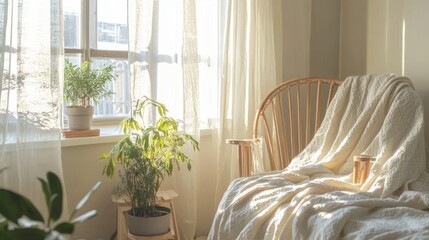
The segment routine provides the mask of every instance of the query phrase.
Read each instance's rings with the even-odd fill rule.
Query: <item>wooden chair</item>
[[[319,127],[321,122],[324,117],[326,110],[342,81],[337,80],[318,78],[301,78],[286,81],[273,89],[263,101],[257,112],[254,122],[252,139],[227,139],[226,142],[238,146],[240,176],[248,176],[253,174],[254,169],[252,159],[252,146],[264,139],[266,144],[269,160],[270,170],[277,170],[284,169],[296,155],[298,155],[308,144]]]

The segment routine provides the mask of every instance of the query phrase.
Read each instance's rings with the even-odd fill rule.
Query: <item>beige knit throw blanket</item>
[[[327,110],[326,116],[314,138],[301,154],[297,156],[287,168],[282,171],[236,179],[228,187],[219,206],[208,239],[395,239],[429,239],[429,177],[426,171],[426,164],[423,113],[422,103],[409,79],[390,75],[367,75],[358,77],[350,77],[343,82]],[[363,153],[375,157],[367,179],[363,184],[352,184],[353,156]]]

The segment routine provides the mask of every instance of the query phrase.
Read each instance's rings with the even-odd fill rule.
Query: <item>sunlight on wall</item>
[[[401,70],[402,75],[405,75],[405,44],[406,28],[406,24],[405,17],[402,22],[402,56],[401,63],[402,61],[401,67],[402,65],[402,72]]]

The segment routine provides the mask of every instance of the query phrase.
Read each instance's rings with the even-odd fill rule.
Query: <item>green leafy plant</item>
[[[99,187],[100,182],[96,183],[94,187],[87,193],[77,205],[71,215],[68,221],[59,222],[63,209],[63,194],[61,181],[56,174],[48,171],[46,180],[39,178],[45,198],[46,206],[48,210],[48,215],[46,220],[29,199],[17,193],[6,189],[0,188],[0,239],[17,240],[27,239],[38,240],[50,239],[55,240],[65,239],[63,234],[72,234],[76,223],[83,222],[97,215],[96,210],[92,210],[77,217],[75,215],[87,201],[95,190]]]
[[[183,153],[182,148],[186,143],[190,143],[194,151],[199,150],[197,141],[191,135],[178,133],[178,123],[172,118],[167,116],[167,109],[164,105],[147,97],[144,97],[137,102],[133,117],[124,120],[121,124],[123,128],[124,138],[113,147],[109,153],[104,153],[100,159],[108,161],[102,173],[110,177],[114,176],[115,169],[120,165],[121,181],[117,189],[117,194],[124,197],[128,201],[132,209],[132,215],[145,217],[152,216],[157,216],[155,205],[157,192],[166,175],[171,175],[173,171],[173,163],[180,169],[180,164],[186,164],[189,171],[191,168],[191,161],[188,156]],[[155,108],[160,116],[154,125],[145,126],[143,122],[144,116],[148,109]]]
[[[103,97],[112,95],[114,93],[105,89],[105,84],[115,79],[115,77],[112,73],[115,68],[111,65],[102,67],[98,69],[90,67],[92,61],[84,61],[80,67],[72,64],[68,59],[65,60],[64,75],[64,99],[69,106],[78,107],[76,106],[85,107],[90,107],[91,101],[95,104],[99,102]]]

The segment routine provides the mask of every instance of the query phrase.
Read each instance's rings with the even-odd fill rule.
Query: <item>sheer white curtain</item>
[[[186,132],[198,137],[199,131],[199,63],[196,18],[196,0],[185,0],[181,1],[173,0],[129,0],[129,56],[132,96],[132,103],[144,95],[149,96],[162,102],[168,107],[172,116],[183,118],[183,126]]]
[[[266,94],[275,87],[280,80],[281,72],[281,25],[281,14],[277,11],[282,8],[282,1],[274,0],[261,1],[255,0],[228,0],[226,10],[226,23],[225,32],[223,72],[221,83],[220,96],[221,103],[220,108],[220,126],[216,135],[217,149],[217,182],[215,203],[216,207],[231,180],[238,177],[237,149],[233,146],[225,144],[225,140],[229,138],[251,138],[254,118],[256,111]]]
[[[196,14],[196,0],[128,0],[129,15],[129,56],[132,96],[133,105],[140,97],[145,95],[164,103],[169,110],[170,116],[182,118],[184,131],[199,139],[199,62]],[[196,227],[196,208],[195,169],[189,172],[183,167],[180,172],[176,170],[172,178],[167,180],[163,188],[176,190],[180,196],[175,200],[179,228],[183,239],[193,239]],[[198,152],[190,158],[193,159],[198,158]]]
[[[0,0],[0,77],[1,81],[0,102],[0,168],[7,167],[7,170],[0,174],[0,185],[26,195],[39,206],[44,206],[44,197],[36,177],[45,177],[48,171],[52,171],[62,176],[61,160],[60,123],[61,91],[59,79],[63,76],[63,49],[61,5],[61,0],[42,1],[26,0]]]

